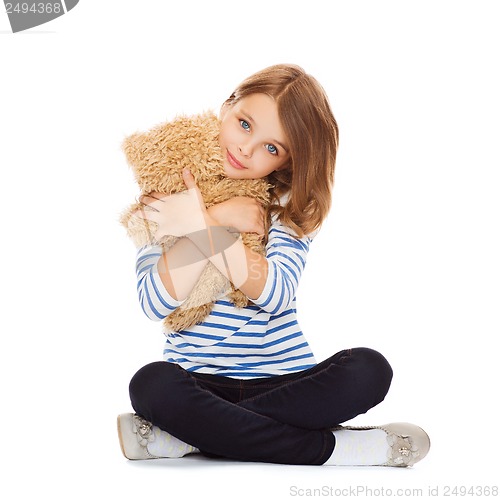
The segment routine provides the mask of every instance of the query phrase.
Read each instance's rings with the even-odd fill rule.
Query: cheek
[[[220,145],[221,145],[226,142],[225,137],[226,133],[225,135],[224,127],[223,129],[222,126],[219,132],[218,140]]]
[[[235,133],[230,128],[226,127],[225,128],[221,128],[219,135],[219,143],[222,147],[223,145],[227,146],[229,144],[233,143],[235,140]]]
[[[273,171],[280,166],[282,162],[276,158],[265,151],[260,151],[255,157],[256,162],[259,168],[263,171],[267,171],[268,174]]]

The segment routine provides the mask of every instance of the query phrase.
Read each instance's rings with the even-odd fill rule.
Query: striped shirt
[[[178,364],[188,371],[220,375],[233,378],[246,379],[275,376],[300,371],[315,365],[316,361],[298,323],[296,313],[296,292],[305,264],[312,237],[307,235],[301,239],[294,238],[289,230],[278,221],[274,221],[270,229],[266,252],[268,263],[268,274],[262,294],[246,307],[237,308],[225,296],[216,301],[211,312],[203,322],[179,332],[165,332],[166,340],[163,356],[165,361]],[[182,304],[169,294],[162,283],[156,266],[161,255],[161,246],[144,246],[138,251],[136,264],[140,305],[148,318],[157,321],[161,320]]]

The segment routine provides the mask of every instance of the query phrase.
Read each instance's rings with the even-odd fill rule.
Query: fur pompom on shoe
[[[147,446],[148,442],[152,442],[154,438],[152,431],[152,424],[132,413],[126,413],[118,416],[117,421],[117,426],[119,439],[122,453],[128,460],[133,460],[160,458],[149,453]]]

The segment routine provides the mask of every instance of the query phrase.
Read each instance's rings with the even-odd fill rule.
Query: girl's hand
[[[183,172],[183,178],[188,190],[170,195],[166,195],[154,192],[140,197],[139,201],[150,210],[141,209],[134,213],[136,216],[156,223],[158,227],[154,237],[158,241],[164,236],[169,235],[179,237],[198,231],[206,229],[207,225],[206,223],[207,211],[200,192],[191,173],[186,168]]]
[[[235,228],[240,232],[256,233],[259,235],[264,235],[265,227],[264,223],[265,211],[261,204],[254,199],[249,197],[235,197],[207,209],[209,214],[222,225]]]

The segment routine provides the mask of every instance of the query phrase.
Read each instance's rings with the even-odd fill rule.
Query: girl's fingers
[[[185,184],[188,189],[197,188],[195,179],[193,175],[188,168],[184,168],[183,171],[183,179]]]
[[[143,195],[139,197],[139,202],[150,207],[155,209],[158,210],[163,202],[159,199],[152,197],[149,195]]]
[[[188,168],[183,168],[183,177],[187,190],[191,194],[195,194],[201,209],[206,210],[205,204],[201,193],[196,183],[196,181],[193,175]]]
[[[149,220],[154,222],[158,222],[159,215],[158,212],[150,210],[139,209],[131,214],[142,219]]]
[[[150,196],[157,199],[161,200],[167,196],[167,195],[163,193],[156,192],[152,191],[154,192],[150,192],[149,195]]]

